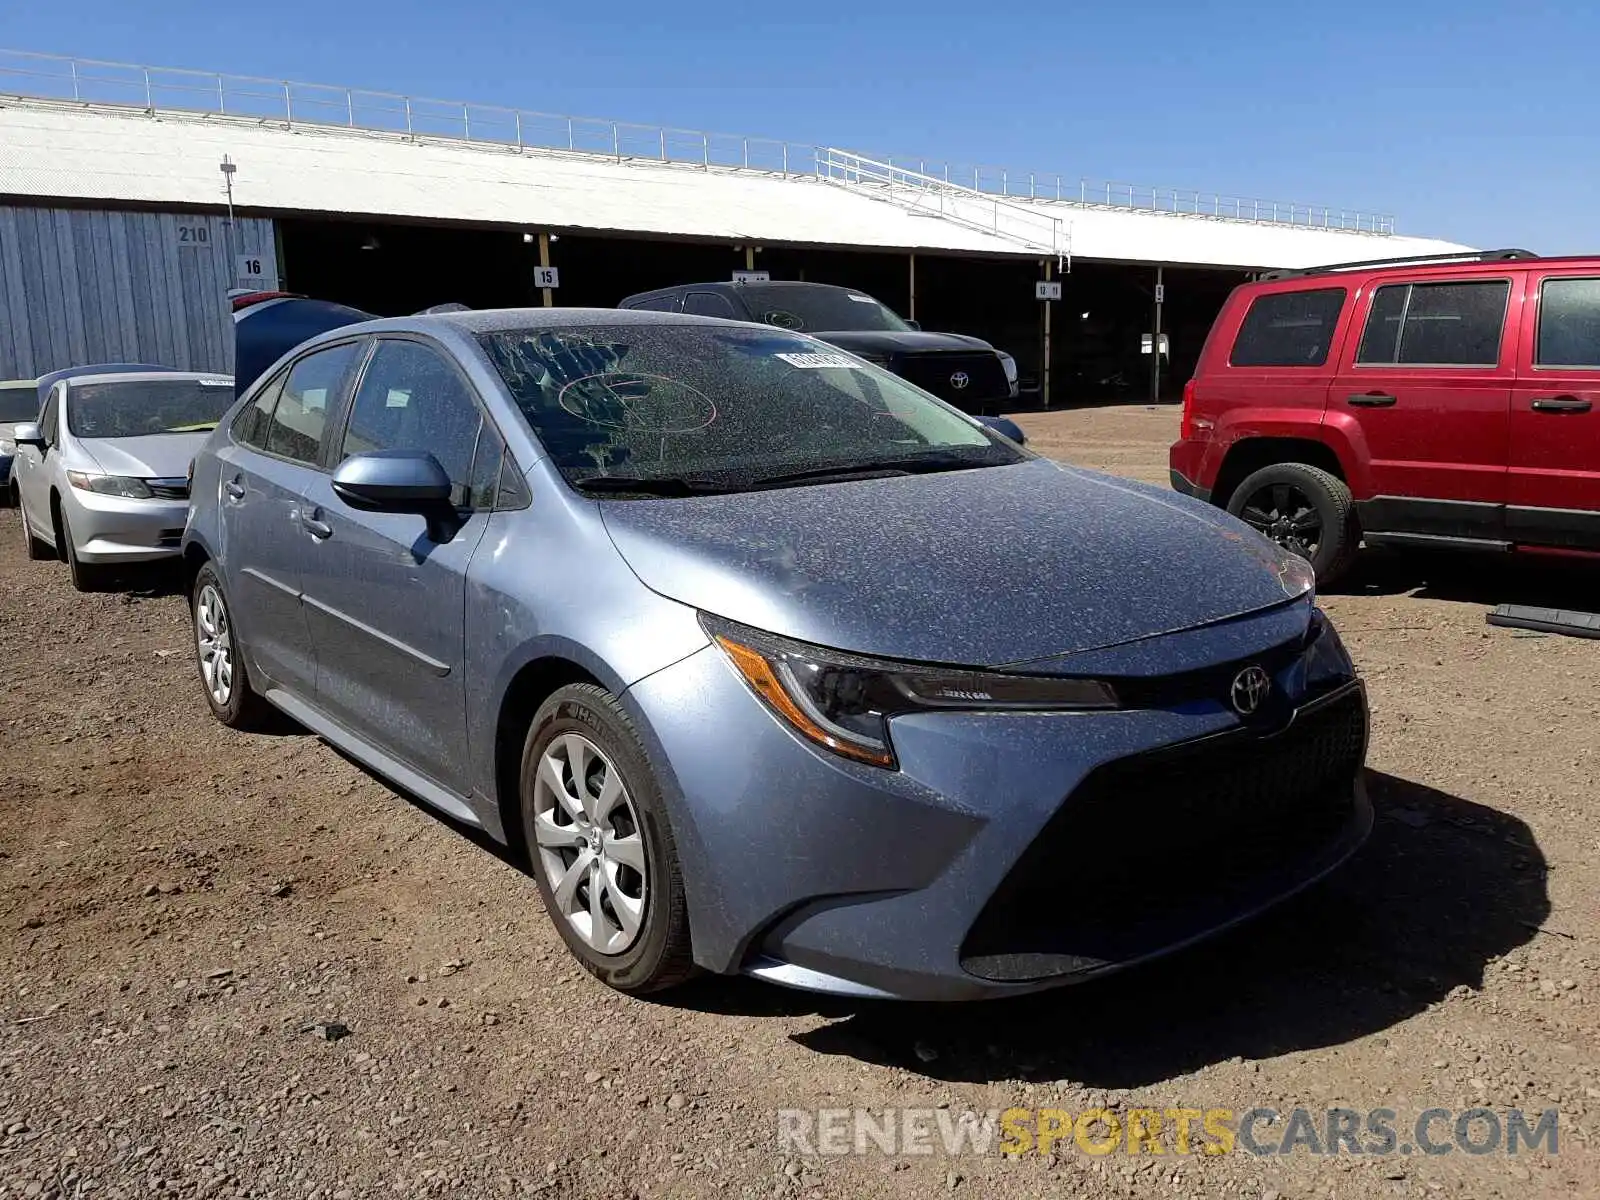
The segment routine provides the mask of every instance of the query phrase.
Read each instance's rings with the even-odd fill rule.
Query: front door
[[[1529,303],[1510,418],[1510,466],[1507,522],[1511,539],[1522,543],[1600,551],[1600,274],[1552,270],[1530,274]]]
[[[305,605],[317,650],[317,706],[340,724],[460,796],[468,791],[464,669],[465,580],[469,562],[489,520],[503,450],[497,434],[481,415],[470,386],[443,352],[429,344],[404,338],[379,340],[357,388],[335,462],[352,454],[381,450],[424,450],[434,455],[454,483],[458,525],[433,537],[423,516],[356,510],[335,494],[327,475],[314,480],[303,498],[320,531],[306,557]]]
[[[1370,533],[1394,532],[1495,541],[1503,540],[1510,401],[1515,369],[1515,337],[1505,337],[1507,315],[1520,309],[1510,303],[1514,290],[1520,298],[1520,273],[1495,278],[1380,282],[1361,298],[1356,312],[1361,336],[1346,339],[1324,419],[1347,426],[1370,469],[1360,511],[1363,529]]]
[[[252,668],[264,683],[285,689],[302,699],[310,699],[315,689],[315,658],[310,632],[302,610],[302,565],[312,541],[304,526],[302,494],[320,473],[329,415],[360,345],[353,341],[308,354],[261,390],[236,418],[228,444],[219,452],[223,554],[234,627]]]
[[[40,414],[40,429],[47,446],[43,451],[33,446],[18,446],[12,469],[22,506],[23,519],[34,536],[54,543],[54,536],[49,498],[50,459],[59,454],[60,400],[65,388],[65,383],[57,383],[51,390]]]

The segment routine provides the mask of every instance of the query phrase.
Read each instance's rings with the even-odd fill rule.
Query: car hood
[[[192,460],[211,435],[209,431],[190,433],[172,433],[135,437],[79,439],[79,447],[107,474],[145,478],[169,478],[180,479],[186,476]]]
[[[1060,656],[1199,626],[1279,605],[1307,590],[1306,574],[1257,533],[1219,511],[1165,491],[1039,459],[1009,466],[705,497],[601,501],[603,520],[619,552],[645,585],[665,596],[735,621],[812,643],[884,657],[991,667]]]
[[[869,352],[882,354],[905,353],[989,351],[993,349],[989,343],[979,338],[951,333],[908,331],[851,331],[828,331],[811,334],[816,338],[854,352]]]

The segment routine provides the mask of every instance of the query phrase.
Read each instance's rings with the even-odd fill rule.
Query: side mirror
[[[452,485],[449,477],[434,456],[424,451],[396,450],[356,454],[344,460],[333,472],[331,486],[336,495],[353,508],[367,511],[417,514],[427,518],[429,539],[439,543],[449,542],[460,525],[451,502]]]
[[[994,432],[998,433],[1021,445],[1027,445],[1026,435],[1018,425],[1009,418],[1002,416],[979,416],[975,418]]]
[[[907,319],[905,322],[911,331],[921,331],[922,327],[918,321]]]
[[[30,422],[15,424],[12,439],[18,447],[31,446],[39,450],[42,454],[48,447],[39,424]]]

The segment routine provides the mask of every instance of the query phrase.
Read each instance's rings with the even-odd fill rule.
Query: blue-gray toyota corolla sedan
[[[548,309],[444,314],[340,325],[239,376],[242,396],[195,461],[185,547],[204,695],[219,720],[245,726],[275,706],[422,800],[527,852],[547,912],[574,955],[608,985],[634,993],[668,986],[700,968],[855,996],[965,1000],[1074,982],[1170,950],[1242,920],[1330,871],[1359,845],[1373,820],[1359,780],[1368,736],[1365,694],[1336,632],[1316,607],[1310,569],[1229,516],[1175,494],[1042,459],[889,373],[810,338],[780,329],[659,313]]]

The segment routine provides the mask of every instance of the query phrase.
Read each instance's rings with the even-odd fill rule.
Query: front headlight
[[[757,696],[802,736],[842,756],[890,769],[897,765],[887,731],[890,718],[908,712],[939,710],[1087,710],[1115,708],[1118,701],[1110,685],[1094,680],[1001,674],[977,670],[886,661],[818,647],[769,634],[701,613],[702,624]]]
[[[996,351],[1001,361],[1008,384],[1016,384],[1018,380],[1018,367],[1014,357],[1004,351]]]
[[[14,455],[16,448],[14,440],[7,438],[0,438],[0,455]]]
[[[1334,626],[1321,609],[1314,608],[1306,639],[1307,646],[1303,658],[1307,690],[1312,693],[1347,682],[1357,674],[1353,661]]]
[[[889,354],[863,351],[851,351],[854,356],[872,365],[884,368],[888,367],[890,360]]]
[[[150,498],[152,494],[144,480],[132,477],[125,477],[71,470],[66,473],[69,483],[75,488],[100,494],[126,498]]]

